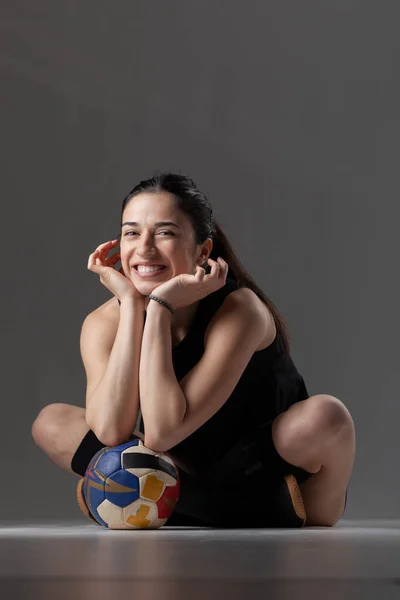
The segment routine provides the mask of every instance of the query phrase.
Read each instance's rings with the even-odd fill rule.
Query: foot
[[[84,478],[81,478],[78,483],[76,492],[78,504],[80,508],[84,515],[94,522],[99,525],[99,524],[96,520],[92,515],[87,506],[84,498],[83,489]]]

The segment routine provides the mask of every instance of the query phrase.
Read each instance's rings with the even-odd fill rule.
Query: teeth
[[[154,272],[160,270],[161,270],[164,268],[163,266],[159,267],[150,267],[140,266],[140,264],[137,268],[138,271],[143,272]]]

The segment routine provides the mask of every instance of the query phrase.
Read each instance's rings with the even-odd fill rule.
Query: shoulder
[[[114,295],[113,297],[96,308],[85,317],[84,324],[88,324],[93,325],[100,324],[109,330],[110,334],[115,336],[118,326],[120,310],[117,298]]]
[[[251,289],[247,287],[242,287],[229,292],[223,301],[217,312],[221,311],[221,309],[225,310],[242,309],[243,313],[251,315],[254,314],[258,315],[262,312],[264,312],[262,308],[265,305]]]
[[[92,311],[89,315],[95,315],[99,317],[108,318],[115,318],[119,316],[119,305],[117,297],[114,296],[102,304]]]
[[[263,335],[259,350],[273,342],[276,334],[275,322],[273,316],[268,307],[257,295],[254,291],[247,287],[241,287],[230,292],[225,298],[208,325],[205,334],[205,343],[210,332],[220,321],[225,319],[226,315],[230,314],[232,323],[238,322],[238,326],[245,324],[249,326],[260,328]]]

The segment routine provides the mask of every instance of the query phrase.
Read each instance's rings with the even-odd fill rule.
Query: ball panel
[[[167,519],[161,519],[157,518],[153,521],[151,529],[157,529],[167,524]]]
[[[138,477],[121,469],[105,480],[104,487],[104,495],[109,501],[121,507],[127,506],[140,497],[140,487]]]
[[[123,509],[119,507],[106,499],[97,506],[97,513],[99,517],[105,525],[107,527],[111,529],[126,529],[127,527],[124,522]]]
[[[97,520],[98,517],[96,508],[104,499],[104,483],[106,478],[97,467],[98,463],[107,451],[107,449],[103,448],[95,454],[89,464],[85,474],[83,485],[83,492],[86,503],[90,511]]]
[[[160,454],[145,446],[142,440],[138,439],[121,445],[117,447],[121,449],[121,455],[132,453],[140,453],[148,455],[155,455]]]
[[[156,456],[156,452],[146,447],[141,440],[137,440],[137,443],[133,446],[128,447],[121,452],[121,468],[134,473],[138,476],[143,476],[153,472],[155,467],[151,461],[151,456]],[[142,464],[145,458],[147,465]],[[134,459],[139,454],[139,458],[136,460]]]
[[[166,485],[163,480],[159,477],[159,473],[156,474],[151,473],[143,477],[139,477],[140,489],[140,497],[146,499],[156,502],[159,500],[165,489]]]
[[[85,478],[83,486],[84,494],[87,499],[89,492],[89,485],[97,488],[98,489],[104,489],[104,482],[106,478],[98,467],[99,462],[108,449],[105,447],[98,451],[92,458],[86,470],[85,474]]]
[[[164,453],[156,453],[142,445],[135,448],[129,448],[121,454],[121,465],[124,470],[134,470],[135,474],[145,475],[147,473],[155,471],[162,472],[169,476],[172,480],[176,479],[177,470],[175,465]],[[170,481],[172,483],[171,479],[166,481]]]
[[[162,496],[157,502],[158,517],[161,519],[168,519],[171,515],[178,501],[180,492],[180,483],[179,478],[174,486],[167,486]]]
[[[116,447],[107,447],[107,451],[103,453],[97,462],[97,468],[106,476],[111,476],[115,472],[121,469],[121,457],[120,453]]]
[[[157,517],[157,509],[155,504],[142,499],[140,499],[123,509],[123,517],[126,524],[132,528],[139,528],[141,529],[154,528],[154,521]]]

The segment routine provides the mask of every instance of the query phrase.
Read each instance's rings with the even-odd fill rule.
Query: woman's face
[[[147,296],[157,286],[181,273],[187,273],[194,274],[196,265],[202,265],[208,257],[213,243],[209,238],[204,244],[196,245],[194,231],[191,223],[184,213],[179,210],[174,196],[167,192],[151,193],[143,192],[129,201],[123,213],[120,247],[121,262],[125,275],[131,279],[138,291]],[[139,263],[152,263],[166,266],[162,271],[153,273],[146,277],[141,276],[135,267]],[[170,222],[170,224],[156,224],[160,222]]]

